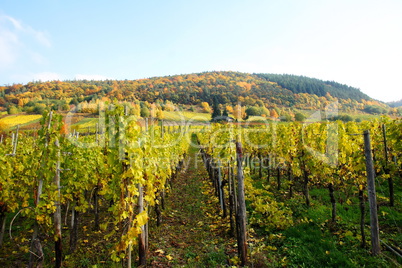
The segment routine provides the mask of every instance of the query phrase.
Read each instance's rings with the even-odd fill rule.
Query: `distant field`
[[[211,114],[207,113],[203,113],[184,111],[176,111],[172,112],[168,111],[163,111],[163,116],[165,120],[176,121],[184,121],[203,122],[209,122],[211,119]]]
[[[184,111],[163,111],[163,120],[175,122],[178,124],[181,122],[192,123],[209,123],[211,119],[211,114],[207,113]],[[15,128],[18,125],[27,129],[33,128],[38,126],[41,115],[28,115],[24,114],[14,115],[7,115],[2,112],[3,117],[0,119],[0,123],[4,124],[9,129]],[[98,118],[89,117],[85,114],[80,114],[80,115],[70,119],[69,125],[72,131],[74,129],[80,132],[94,131]],[[247,123],[267,123],[272,121],[272,119],[259,116],[250,116],[247,121],[240,120],[240,122]],[[353,120],[359,119],[360,120],[370,120],[379,116],[378,115],[358,114],[351,114]],[[165,125],[169,125],[167,121]]]
[[[43,115],[29,115],[22,114],[18,115],[11,115],[0,119],[0,122],[7,125],[9,127],[7,128],[12,128],[18,125],[23,126],[25,125],[34,123],[39,121],[42,116]]]
[[[354,120],[355,120],[359,119],[363,121],[366,120],[372,120],[380,117],[380,115],[363,114],[355,114],[351,115]]]
[[[77,123],[72,126],[77,126],[81,128],[91,127],[95,127],[97,122],[98,122],[98,118],[85,118],[81,120]]]
[[[202,122],[209,122],[211,119],[211,115],[207,113],[203,113],[184,111],[164,111],[163,114],[163,120],[168,121],[174,121],[178,123],[182,121],[189,122],[193,122],[197,123]],[[98,118],[81,118],[80,120],[71,125],[71,129],[75,129],[78,131],[85,131],[89,128],[94,129],[98,120]],[[142,119],[139,120],[142,121]]]
[[[98,123],[99,119],[97,118],[84,118],[73,124],[69,127],[71,128],[70,131],[71,131],[74,129],[79,132],[87,132],[88,130],[91,131],[95,131],[96,125]]]
[[[206,113],[189,112],[187,111],[180,112],[176,111],[174,112],[170,112],[164,111],[163,115],[163,119],[165,122],[165,126],[174,125],[181,125],[181,122],[186,123],[190,122],[191,123],[208,123],[211,119],[211,115]],[[77,117],[72,122],[69,127],[69,131],[75,130],[81,133],[91,132],[95,132],[96,125],[99,121],[99,118],[85,117]],[[139,118],[139,124],[144,127],[144,120],[141,118]]]

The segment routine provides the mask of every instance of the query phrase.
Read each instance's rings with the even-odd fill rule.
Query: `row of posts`
[[[231,233],[234,234],[234,227],[233,214],[235,215],[236,223],[236,235],[238,243],[238,252],[242,267],[247,263],[247,233],[246,226],[247,218],[246,213],[245,198],[244,179],[242,163],[243,161],[243,154],[242,147],[240,142],[236,142],[237,172],[235,177],[233,167],[228,166],[228,176],[226,181],[223,177],[221,169],[222,165],[221,161],[214,162],[213,158],[201,147],[201,153],[204,163],[214,187],[216,195],[218,196],[221,209],[224,217],[227,217],[227,211],[225,202],[224,189],[225,184],[228,184],[229,190],[229,217],[231,229]],[[364,149],[366,164],[368,191],[368,195],[370,211],[371,246],[373,255],[377,255],[381,253],[381,248],[380,244],[377,206],[375,184],[375,174],[372,151],[369,131],[364,131]],[[237,184],[235,178],[237,178]]]
[[[243,168],[243,152],[241,142],[236,142],[236,156],[237,174],[234,174],[234,169],[228,162],[227,171],[227,176],[226,180],[222,174],[222,164],[219,160],[217,164],[212,157],[201,147],[201,153],[204,164],[208,172],[209,177],[213,184],[215,192],[219,199],[219,203],[223,214],[222,217],[227,218],[227,212],[225,194],[224,188],[226,184],[228,184],[229,202],[229,216],[231,235],[236,236],[238,248],[238,255],[242,266],[246,265],[247,259],[247,227],[246,229],[247,220],[245,198],[245,192]]]

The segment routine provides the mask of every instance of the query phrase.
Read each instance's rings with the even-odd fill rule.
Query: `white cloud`
[[[75,79],[78,80],[107,80],[112,79],[105,76],[94,74],[86,75],[88,74],[77,74],[76,76],[75,74]]]
[[[12,17],[5,15],[1,16],[0,14],[0,23],[7,23],[7,22],[11,23],[14,29],[18,32],[24,33],[34,38],[39,43],[47,47],[51,47],[51,43],[45,32],[36,30],[32,28],[32,27],[28,25],[24,25],[23,23]]]
[[[12,17],[5,15],[0,15],[0,68],[3,70],[9,69],[13,65],[17,63],[18,59],[26,54],[32,54],[33,53],[37,55],[40,54],[32,47],[35,42],[36,43],[43,47],[47,48],[51,48],[51,43],[46,33],[42,31],[34,30],[31,26],[23,24],[22,22]],[[26,61],[26,58],[23,59]]]
[[[0,16],[0,18],[8,21],[12,23],[14,27],[18,30],[23,30],[22,24],[17,20],[9,16],[3,15],[4,16]]]

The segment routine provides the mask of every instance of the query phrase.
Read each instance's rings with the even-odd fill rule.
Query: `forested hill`
[[[282,87],[290,90],[294,93],[303,93],[314,94],[318,96],[325,96],[328,92],[334,97],[345,99],[351,99],[359,101],[363,99],[366,100],[372,99],[367,95],[363,93],[358,89],[342,84],[332,81],[324,81],[317,79],[303,76],[299,76],[288,74],[256,74],[256,76],[265,79],[269,81],[275,82]]]
[[[387,104],[391,107],[402,107],[402,100],[398,100],[400,101],[388,102]]]
[[[340,109],[346,112],[362,111],[368,106],[376,106],[371,110],[383,112],[390,108],[386,105],[375,101],[357,89],[337,83],[299,76],[271,74],[254,74],[234,72],[206,72],[202,73],[189,74],[133,80],[113,80],[95,81],[81,80],[38,82],[32,82],[25,84],[17,84],[0,87],[0,108],[8,111],[12,108],[19,111],[34,112],[38,105],[52,105],[61,111],[79,103],[93,103],[113,100],[133,102],[140,102],[164,104],[168,102],[186,107],[201,107],[207,103],[212,106],[214,100],[223,106],[228,105],[257,106],[269,108],[316,109],[323,109],[329,102],[338,100],[340,104]]]

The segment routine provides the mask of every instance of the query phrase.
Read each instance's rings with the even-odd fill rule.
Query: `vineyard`
[[[149,265],[153,267],[197,266],[214,267],[242,266],[257,267],[397,267],[402,263],[402,209],[402,128],[401,121],[384,118],[365,122],[275,123],[249,126],[231,123],[206,126],[164,126],[162,122],[147,122],[142,126],[118,104],[109,107],[98,121],[92,134],[84,136],[75,132],[71,134],[60,115],[45,112],[41,120],[41,129],[37,131],[17,131],[1,138],[0,150],[0,210],[1,214],[0,265],[4,267],[51,267],[132,267]],[[203,237],[208,243],[192,241],[198,232],[204,232]],[[371,159],[375,185],[368,185],[370,170]],[[177,240],[168,245],[163,240],[168,234]],[[372,225],[376,220],[379,226],[376,238]],[[180,216],[187,208],[192,211]],[[367,151],[367,138],[371,144]]]
[[[265,253],[272,251],[280,251],[286,256],[273,266],[288,266],[286,258],[295,254],[301,254],[291,264],[319,267],[325,266],[344,267],[368,265],[364,262],[358,263],[354,258],[339,260],[333,259],[335,254],[341,254],[333,244],[320,243],[321,237],[310,240],[312,252],[297,252],[300,241],[294,240],[295,244],[290,244],[287,236],[307,236],[315,228],[322,231],[326,229],[337,238],[336,244],[349,250],[357,247],[371,248],[371,255],[380,255],[381,247],[395,253],[395,257],[401,261],[401,230],[402,222],[400,204],[401,198],[401,122],[382,118],[381,120],[359,123],[352,122],[271,124],[264,126],[244,128],[233,125],[215,125],[201,132],[197,135],[205,163],[221,205],[223,217],[227,216],[231,233],[239,235],[239,204],[236,187],[239,182],[239,168],[244,164],[244,181],[249,227],[248,232],[262,235],[266,243],[257,243]],[[320,259],[319,254],[314,255],[314,251],[325,251],[324,258]],[[370,211],[365,207],[369,197]],[[247,259],[243,256],[241,263],[246,265]],[[383,263],[377,263],[372,266],[388,266]],[[374,181],[370,186],[370,173]],[[223,204],[228,200],[229,209]],[[303,234],[297,233],[301,227]],[[377,200],[375,191],[377,186]]]

